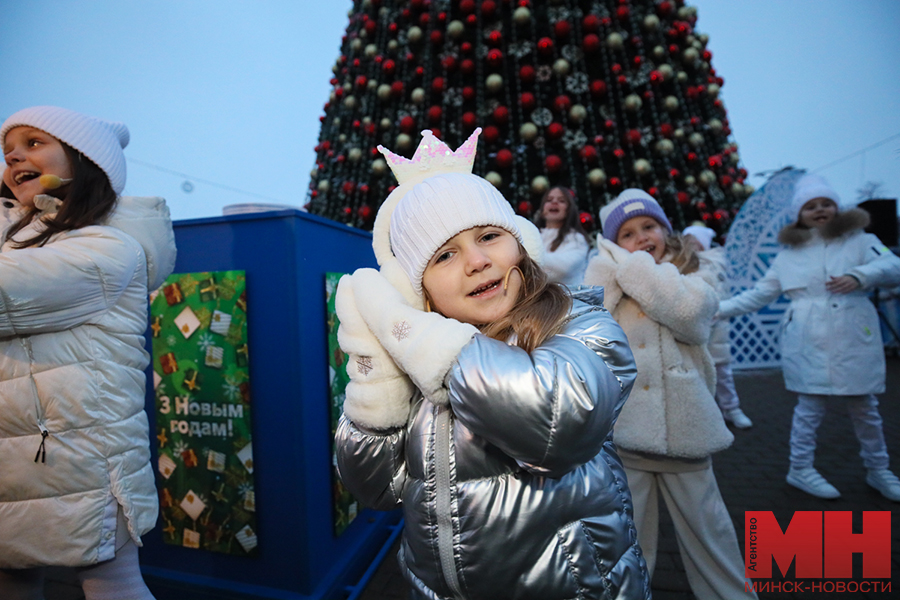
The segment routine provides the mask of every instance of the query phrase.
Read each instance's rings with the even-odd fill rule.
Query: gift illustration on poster
[[[339,323],[335,307],[335,292],[342,273],[325,273],[328,344],[330,415],[332,450],[333,525],[335,535],[340,535],[358,514],[358,503],[338,478],[333,442],[339,419],[342,413],[346,387],[350,380],[346,371],[347,355],[342,352],[338,343],[337,334]]]
[[[169,544],[236,555],[255,555],[257,551],[257,527],[253,471],[252,430],[247,333],[247,302],[244,271],[222,271],[171,275],[160,290],[151,295],[151,321],[158,460],[157,468],[163,540]]]

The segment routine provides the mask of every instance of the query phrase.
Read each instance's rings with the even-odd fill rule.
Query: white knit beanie
[[[390,244],[393,252],[410,281],[416,293],[421,294],[423,273],[434,253],[445,243],[460,232],[479,226],[496,226],[511,232],[521,244],[523,240],[515,214],[509,203],[492,184],[483,178],[469,173],[445,173],[430,177],[416,184],[399,202],[391,214],[390,227]]]
[[[118,196],[123,191],[126,180],[126,163],[123,150],[128,144],[130,136],[127,126],[122,123],[106,121],[63,108],[50,106],[37,106],[20,110],[9,117],[0,128],[0,146],[4,145],[6,135],[13,127],[28,126],[44,131],[80,152],[97,165],[107,176],[114,191]]]
[[[716,234],[714,230],[708,227],[701,225],[691,225],[683,230],[683,235],[692,235],[703,246],[704,250],[709,250],[711,246],[711,243]]]
[[[630,188],[621,192],[614,201],[601,208],[599,215],[601,222],[601,227],[604,237],[612,242],[616,242],[618,232],[620,228],[627,220],[639,216],[648,216],[653,218],[666,228],[670,234],[673,231],[669,220],[660,206],[652,196],[640,189]]]
[[[802,208],[807,202],[813,199],[822,197],[830,199],[838,205],[838,209],[841,210],[841,202],[839,196],[823,177],[813,174],[806,174],[796,181],[794,188],[794,192],[790,207],[790,215],[799,221],[799,215]]]

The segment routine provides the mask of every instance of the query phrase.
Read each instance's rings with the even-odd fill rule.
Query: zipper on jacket
[[[39,458],[42,463],[46,464],[46,452],[45,443],[46,439],[49,435],[49,432],[43,424],[39,422],[39,427],[41,431],[41,440],[40,445],[35,456],[34,462],[38,462]]]
[[[452,505],[450,467],[450,447],[451,431],[449,406],[437,406],[435,418],[435,461],[436,495],[436,514],[438,530],[438,546],[441,565],[445,580],[455,598],[463,598],[456,570],[453,547]]]

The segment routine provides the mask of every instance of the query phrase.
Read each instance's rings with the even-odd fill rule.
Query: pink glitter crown
[[[394,153],[380,145],[376,148],[382,153],[395,176],[400,184],[415,179],[421,180],[429,176],[448,172],[471,173],[473,168],[478,136],[482,131],[480,127],[475,129],[468,139],[454,152],[442,141],[433,135],[432,131],[426,129],[421,132],[422,138],[411,160]]]

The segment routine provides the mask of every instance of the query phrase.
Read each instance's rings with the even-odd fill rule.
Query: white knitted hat
[[[0,146],[4,145],[6,135],[13,127],[28,126],[44,131],[82,153],[99,167],[108,177],[112,188],[118,196],[123,191],[126,180],[126,163],[123,150],[129,142],[130,136],[127,126],[122,123],[106,121],[63,108],[50,106],[37,106],[20,110],[9,117],[0,128]]]
[[[705,250],[709,250],[711,246],[711,243],[716,234],[714,230],[708,227],[701,225],[691,225],[683,230],[683,235],[690,235],[699,241]]]
[[[790,215],[799,221],[799,213],[805,203],[813,199],[822,197],[830,199],[838,205],[839,211],[841,208],[841,202],[839,196],[823,177],[813,174],[806,174],[796,181],[794,188],[794,192],[790,207]]]
[[[421,293],[423,273],[432,256],[445,242],[461,232],[479,226],[497,226],[510,232],[523,244],[523,238],[513,211],[509,203],[492,184],[483,178],[473,174],[456,172],[432,176],[415,185],[398,203],[391,216],[390,236],[391,248],[417,293]]]

